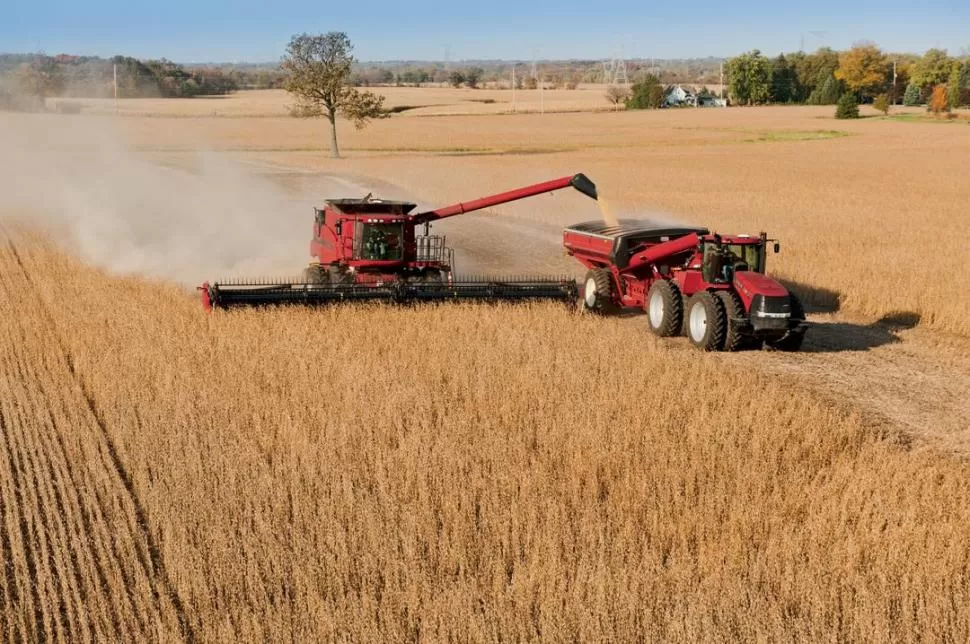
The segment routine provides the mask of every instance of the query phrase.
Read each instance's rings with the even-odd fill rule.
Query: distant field
[[[117,110],[114,101],[98,99],[79,99],[91,113],[116,113],[123,116],[182,117],[253,117],[286,116],[290,100],[284,90],[256,90],[239,92],[225,97],[202,97],[189,100],[157,99],[126,99],[118,101]],[[474,114],[493,114],[513,111],[513,94],[512,90],[427,87],[375,87],[369,89],[386,97],[385,105],[390,108],[409,105],[409,115]],[[606,110],[613,109],[604,96],[606,85],[584,85],[574,90],[546,89],[541,93],[537,90],[515,90],[515,110],[525,112],[540,112]]]

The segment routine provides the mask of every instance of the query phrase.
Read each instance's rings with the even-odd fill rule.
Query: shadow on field
[[[829,289],[810,285],[787,279],[777,279],[787,289],[796,294],[808,313],[830,313],[838,311],[840,307],[841,294]]]
[[[889,344],[897,343],[901,341],[897,334],[902,331],[908,330],[917,326],[921,319],[919,314],[911,312],[898,312],[884,316],[872,324],[864,325],[841,322],[827,322],[813,323],[806,336],[802,351],[810,353],[822,353],[864,351]]]

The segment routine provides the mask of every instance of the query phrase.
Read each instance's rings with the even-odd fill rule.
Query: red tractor
[[[567,252],[588,268],[581,294],[584,309],[608,314],[632,307],[645,309],[651,330],[659,336],[686,335],[694,345],[704,350],[734,351],[742,348],[767,346],[786,351],[797,351],[801,347],[807,326],[804,311],[797,297],[765,274],[766,249],[770,241],[776,254],[780,245],[762,232],[759,236],[711,234],[706,228],[662,227],[638,220],[620,220],[616,226],[593,220],[564,229],[563,242]]]
[[[569,187],[596,200],[596,186],[581,173],[478,199],[425,212],[413,213],[414,203],[371,198],[326,200],[324,209],[315,209],[310,252],[315,261],[306,268],[301,281],[271,280],[204,283],[200,288],[205,309],[282,304],[318,305],[336,302],[380,300],[398,302],[456,300],[514,301],[551,299],[574,302],[579,291],[572,278],[545,278],[517,280],[483,278],[464,280],[454,277],[454,251],[445,245],[445,237],[430,235],[430,223],[441,219]],[[417,226],[423,227],[423,235],[417,234]]]

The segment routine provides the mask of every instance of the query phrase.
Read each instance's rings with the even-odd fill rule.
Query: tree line
[[[115,73],[117,73],[117,94],[118,98],[187,97],[230,94],[241,88],[273,88],[282,86],[283,73],[279,70],[258,68],[238,69],[209,66],[189,68],[165,59],[142,61],[131,57],[117,56],[110,58],[65,55],[49,56],[42,54],[0,54],[0,107],[38,107],[48,97],[107,98],[115,96]]]
[[[850,94],[857,102],[870,103],[881,97],[888,104],[920,105],[931,101],[934,91],[945,93],[948,108],[970,105],[970,57],[962,59],[950,57],[945,49],[931,49],[921,56],[887,54],[871,43],[861,43],[841,53],[824,47],[811,54],[800,52],[769,58],[756,49],[730,59],[726,65],[729,95],[733,103],[741,105],[755,105],[773,103],[802,103],[820,105],[835,105],[844,94]]]

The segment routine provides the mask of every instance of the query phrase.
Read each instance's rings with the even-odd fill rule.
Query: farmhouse
[[[678,85],[669,92],[666,98],[666,104],[673,107],[685,105],[692,106],[697,106],[697,98],[695,93]]]

